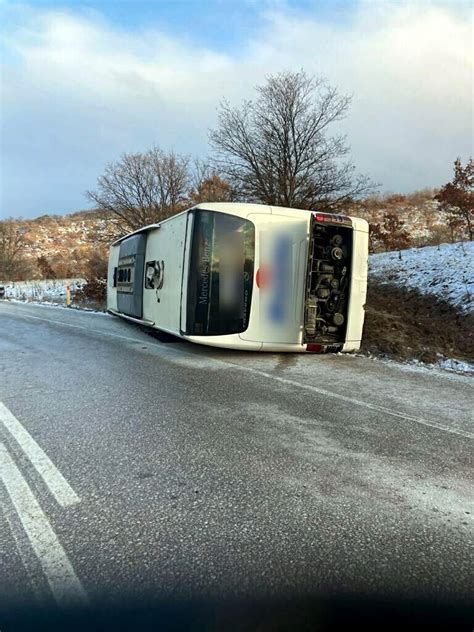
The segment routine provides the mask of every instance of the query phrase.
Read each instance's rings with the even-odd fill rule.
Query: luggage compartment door
[[[117,308],[119,312],[133,317],[141,319],[143,315],[143,303],[144,265],[147,233],[142,233],[131,236],[120,243],[120,248],[117,272]]]

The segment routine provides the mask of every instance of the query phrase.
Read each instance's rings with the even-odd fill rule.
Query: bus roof
[[[143,227],[125,235],[112,242],[111,246],[115,246],[117,245],[126,239],[134,235],[145,232],[148,232],[149,230],[156,229],[160,228],[161,222],[160,223],[152,224]]]
[[[305,213],[311,213],[312,211],[304,209],[299,209],[251,203],[217,202],[203,202],[154,224],[147,225],[125,235],[114,241],[111,245],[114,246],[131,236],[141,233],[159,229],[162,224],[194,209],[199,209],[213,211],[218,211],[231,214],[234,213],[240,214],[255,213],[267,213],[287,211],[294,213],[296,212]],[[366,221],[350,216],[353,223],[354,228],[367,231],[365,227]]]
[[[221,202],[223,203],[216,202],[208,203],[204,202],[192,207],[196,209],[204,209],[214,211],[222,211],[230,213],[233,211],[236,212],[261,212],[264,208],[266,212],[271,211],[272,206],[254,203],[230,202]]]

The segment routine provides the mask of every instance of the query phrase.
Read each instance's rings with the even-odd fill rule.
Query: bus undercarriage
[[[312,346],[314,351],[336,351],[343,348],[346,333],[351,275],[352,241],[353,233],[351,220],[347,217],[314,212],[311,224],[306,281],[304,320],[304,342]]]

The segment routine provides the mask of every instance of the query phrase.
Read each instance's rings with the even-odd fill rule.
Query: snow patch
[[[369,257],[369,276],[382,283],[393,284],[417,290],[424,294],[433,295],[440,299],[445,300],[465,313],[474,313],[474,242],[460,242],[453,244],[443,244],[439,246],[406,249],[401,251],[401,260],[398,252],[374,254]]]
[[[86,281],[80,278],[72,278],[70,279],[38,280],[30,281],[15,282],[5,285],[5,298],[51,304],[66,304],[66,289],[69,283],[72,294],[81,287]]]
[[[364,359],[391,365],[395,365],[402,370],[414,373],[431,373],[434,371],[446,377],[448,372],[453,379],[464,376],[474,376],[474,364],[469,362],[446,358],[440,355],[438,359],[435,363],[425,363],[419,360],[415,359],[404,361],[396,360],[389,357],[375,356],[370,354],[366,355],[360,353],[352,354],[348,354],[340,353],[345,359],[351,357]]]

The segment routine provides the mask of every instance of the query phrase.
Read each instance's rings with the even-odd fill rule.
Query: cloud
[[[345,21],[323,20],[314,10],[297,11],[282,3],[266,3],[260,28],[229,53],[210,43],[197,45],[191,38],[153,27],[131,30],[114,26],[96,11],[46,11],[24,6],[7,9],[11,14],[3,33],[3,55],[2,214],[39,214],[45,212],[63,212],[85,206],[84,189],[91,188],[106,163],[126,151],[140,151],[156,143],[168,149],[203,155],[207,154],[207,129],[215,124],[217,104],[224,96],[235,103],[252,95],[253,87],[278,70],[305,68],[308,72],[326,76],[331,83],[355,96],[349,118],[339,126],[348,136],[355,165],[390,190],[410,190],[440,184],[450,178],[451,165],[457,154],[466,157],[471,150],[471,30],[468,5],[420,2],[407,4],[360,2]]]

